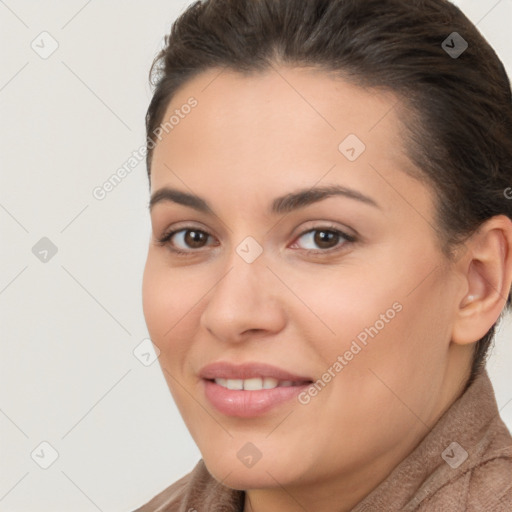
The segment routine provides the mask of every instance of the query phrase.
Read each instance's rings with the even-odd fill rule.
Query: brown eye
[[[327,249],[335,246],[339,239],[339,235],[331,231],[320,230],[316,230],[316,233],[313,238],[315,244],[316,244],[321,248]],[[334,239],[334,244],[332,243]]]
[[[197,248],[202,247],[203,243],[207,240],[208,236],[207,234],[201,231],[197,230],[184,230],[186,234],[183,238],[184,243],[191,248]]]
[[[302,248],[308,252],[313,252],[320,253],[341,248],[351,242],[355,242],[356,238],[337,229],[331,228],[324,228],[321,227],[309,230],[301,234],[293,245]],[[298,242],[302,239],[302,243]]]
[[[210,235],[204,231],[194,228],[183,228],[181,229],[172,231],[162,236],[158,241],[159,245],[168,246],[172,251],[180,254],[187,253],[192,253],[195,249],[199,249],[206,245],[207,242]]]

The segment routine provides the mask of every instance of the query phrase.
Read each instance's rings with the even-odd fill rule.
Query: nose
[[[284,327],[286,320],[285,310],[281,301],[285,293],[285,289],[267,266],[266,259],[262,255],[250,264],[245,261],[236,254],[229,260],[226,271],[207,296],[207,302],[200,318],[201,325],[215,338],[225,342],[238,343],[256,335],[263,336],[277,333]]]

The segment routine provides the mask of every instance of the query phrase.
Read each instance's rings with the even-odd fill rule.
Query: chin
[[[236,458],[224,463],[219,463],[219,461],[210,461],[204,459],[206,467],[215,479],[228,487],[238,490],[259,489],[277,487],[280,485],[287,485],[288,481],[283,478],[276,472],[275,467],[273,472],[271,463],[266,467],[261,460],[250,468],[246,467]],[[289,474],[285,476],[289,479]]]
[[[191,429],[192,436],[201,453],[202,457],[207,469],[216,480],[234,489],[243,490],[250,489],[273,488],[282,485],[286,486],[303,480],[310,468],[314,466],[314,458],[301,450],[293,449],[293,446],[301,445],[288,436],[274,432],[272,436],[268,437],[269,427],[263,432],[259,429],[255,428],[241,432],[234,427],[229,427],[230,435],[208,430]]]

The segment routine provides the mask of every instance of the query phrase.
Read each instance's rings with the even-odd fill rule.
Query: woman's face
[[[229,71],[209,70],[190,81],[173,97],[162,122],[174,116],[155,148],[151,172],[151,193],[160,195],[151,208],[152,231],[143,283],[143,308],[150,336],[160,351],[159,361],[173,397],[211,473],[226,485],[240,489],[297,486],[336,478],[371,479],[393,467],[414,448],[457,393],[470,363],[470,350],[450,343],[453,318],[463,287],[442,257],[435,238],[431,190],[403,172],[412,165],[405,155],[395,97],[356,87],[317,71],[284,67],[247,77]],[[328,195],[314,190],[335,186],[352,192]],[[172,231],[177,231],[163,246],[156,241]],[[180,192],[182,196],[167,194],[158,194],[166,187]]]

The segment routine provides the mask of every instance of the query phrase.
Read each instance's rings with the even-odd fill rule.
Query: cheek
[[[181,273],[165,265],[161,256],[152,254],[150,250],[143,274],[142,289],[143,312],[149,332],[153,340],[162,350],[167,342],[185,323],[179,320],[190,310],[194,302],[192,286],[180,278]]]
[[[164,331],[164,323],[166,323],[166,311],[173,311],[169,309],[167,303],[169,299],[168,287],[166,285],[165,275],[159,270],[154,258],[149,253],[144,270],[142,285],[142,299],[143,311],[147,327],[153,341],[160,346],[159,339]]]
[[[440,275],[430,282],[426,281],[412,293],[408,292],[382,291],[367,295],[372,301],[361,316],[357,317],[359,304],[347,304],[347,310],[337,323],[340,330],[346,325],[347,336],[341,335],[339,349],[331,351],[330,360],[334,362],[336,354],[346,355],[350,358],[336,383],[336,393],[349,398],[353,418],[363,421],[365,416],[378,420],[387,417],[387,423],[399,432],[401,420],[406,424],[407,409],[404,409],[402,401],[409,405],[413,410],[428,414],[435,391],[440,381],[447,356],[449,341],[449,320],[444,312],[443,301],[436,302],[444,281]],[[425,393],[426,389],[432,389],[432,397]],[[366,302],[363,296],[356,301]]]
[[[182,375],[185,371],[185,366],[195,345],[191,341],[196,338],[199,327],[202,304],[200,300],[209,288],[204,284],[205,280],[199,279],[196,275],[185,272],[181,269],[168,266],[160,254],[149,254],[143,276],[142,288],[143,310],[147,328],[153,342],[160,350],[159,360],[160,366],[173,376]],[[176,382],[165,372],[163,373],[174,396]]]
[[[297,294],[307,306],[306,314],[296,314],[295,319],[301,319],[315,329],[305,331],[311,333],[310,339],[319,339],[318,349],[328,353],[334,351],[338,354],[342,350],[347,349],[353,339],[359,339],[364,347],[364,341],[369,338],[368,330],[374,325],[379,333],[384,330],[400,316],[400,293],[377,275],[352,268],[346,268],[334,273],[330,272],[324,275],[317,273],[313,277],[311,274],[296,287]],[[383,314],[384,320],[380,319]]]
[[[297,288],[301,297],[307,297],[307,307],[315,313],[317,318],[310,314],[302,315],[304,319],[303,332],[308,334],[304,339],[316,340],[314,350],[325,364],[333,364],[339,356],[346,355],[347,364],[343,372],[362,378],[369,373],[368,368],[380,369],[394,380],[400,374],[405,378],[420,370],[420,374],[439,366],[449,327],[440,295],[445,278],[437,272],[418,285],[432,269],[432,263],[403,264],[402,268],[391,258],[388,265],[374,264],[363,269],[345,268],[339,273],[322,276],[317,274],[314,279],[303,280]],[[409,261],[421,261],[417,258]],[[308,331],[307,324],[312,327]]]

